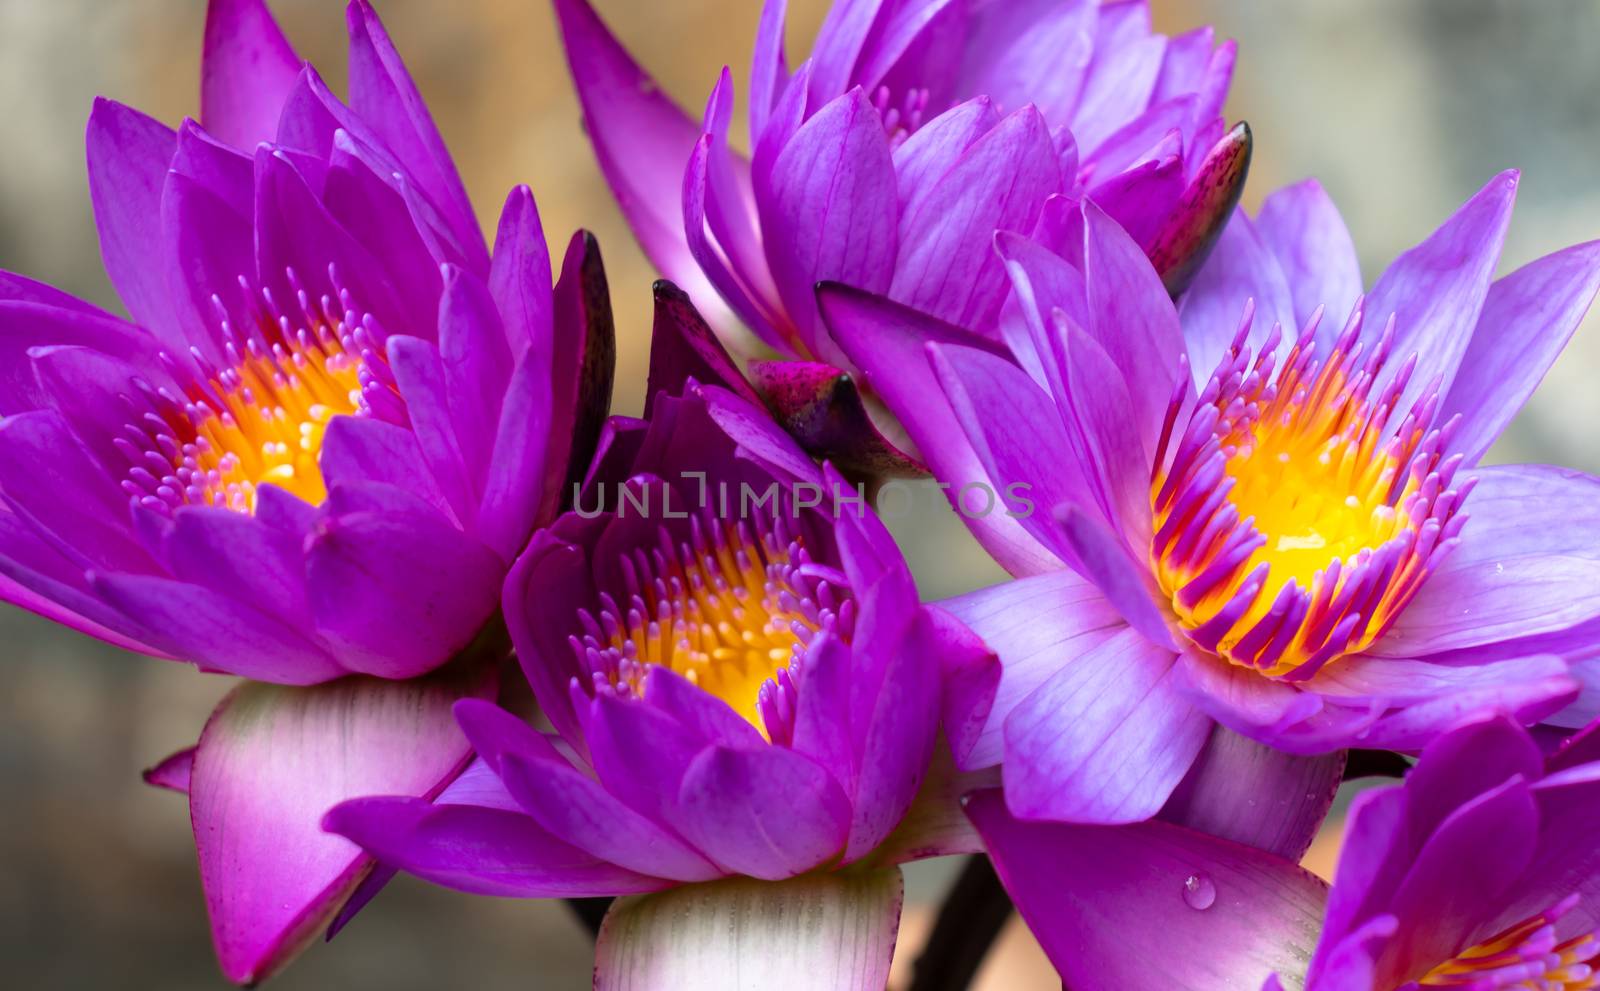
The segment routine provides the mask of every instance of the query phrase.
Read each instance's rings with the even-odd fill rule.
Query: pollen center
[[[273,483],[315,506],[326,494],[318,460],[327,423],[336,415],[357,413],[360,408],[359,360],[346,353],[335,336],[302,333],[295,341],[274,344],[271,351],[254,348],[210,385],[220,407],[196,425],[195,472],[214,501],[242,511],[253,511],[259,485]]]
[[[1279,335],[1276,331],[1253,363],[1242,330],[1194,407],[1184,436],[1169,444],[1179,410],[1175,401],[1154,478],[1152,559],[1159,582],[1181,626],[1195,644],[1234,663],[1293,680],[1310,676],[1327,662],[1368,647],[1405,607],[1465,519],[1455,513],[1468,488],[1448,488],[1461,459],[1443,457],[1444,431],[1431,427],[1437,397],[1431,388],[1403,417],[1395,415],[1411,373],[1409,362],[1379,390],[1389,347],[1388,331],[1364,357],[1359,311],[1325,361],[1315,359],[1315,322],[1290,349],[1281,372],[1273,375]]]
[[[215,363],[196,348],[178,361],[167,355],[167,363],[181,391],[146,388],[119,443],[132,464],[122,487],[150,508],[169,511],[183,505],[219,506],[247,513],[255,512],[261,486],[271,484],[315,506],[327,496],[319,461],[328,424],[339,415],[377,414],[405,423],[404,408],[383,355],[383,335],[370,317],[355,311],[346,292],[314,300],[298,289],[286,308],[267,291],[245,294],[245,304],[232,312],[214,297],[221,333],[221,360]]]
[[[1509,928],[1436,967],[1407,988],[1438,988],[1480,991],[1589,991],[1600,986],[1592,961],[1600,954],[1600,939],[1588,932],[1562,942],[1557,940],[1555,923],[1578,902],[1578,896],[1572,895],[1552,909]]]
[[[586,634],[572,643],[593,673],[596,689],[637,697],[646,691],[646,676],[652,666],[671,670],[723,701],[774,742],[789,743],[806,647],[824,629],[847,636],[851,610],[843,589],[843,576],[813,562],[801,537],[789,535],[780,519],[764,527],[744,520],[737,523],[694,517],[686,539],[676,539],[663,528],[656,546],[637,549],[619,560],[622,588],[602,592],[600,615],[582,614]]]

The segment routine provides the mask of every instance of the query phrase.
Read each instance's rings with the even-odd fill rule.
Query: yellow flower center
[[[1480,989],[1487,991],[1587,991],[1600,987],[1600,981],[1591,962],[1600,954],[1600,939],[1590,932],[1558,943],[1555,936],[1555,921],[1575,904],[1578,896],[1571,896],[1550,912],[1540,914],[1511,927],[1427,972],[1414,986],[1419,988]]]
[[[813,564],[800,536],[789,537],[780,520],[769,528],[694,517],[686,540],[675,540],[664,526],[655,547],[637,549],[619,561],[624,584],[617,595],[602,592],[600,616],[582,616],[587,635],[574,644],[593,670],[596,688],[638,697],[647,691],[646,676],[653,667],[671,670],[722,701],[774,742],[789,742],[804,649],[823,630],[847,633],[849,608],[840,622],[842,575]]]
[[[220,381],[213,381],[211,392],[220,405],[196,425],[194,471],[202,481],[210,502],[246,512],[254,511],[258,487],[268,482],[315,506],[327,495],[318,461],[327,424],[334,416],[354,414],[361,409],[360,361],[346,353],[335,336],[303,338],[268,350],[254,349]]]
[[[300,292],[294,318],[285,317],[269,293],[262,293],[259,301],[250,298],[243,320],[224,316],[221,326],[225,342],[221,368],[194,351],[184,362],[167,360],[182,385],[182,394],[144,389],[150,411],[137,414],[118,442],[131,462],[123,489],[148,507],[165,513],[184,505],[219,506],[250,514],[256,510],[261,486],[271,484],[315,506],[327,496],[319,461],[326,429],[337,415],[372,415],[371,401],[377,399],[386,418],[404,422],[404,407],[383,355],[383,345],[371,323],[357,313],[324,297],[319,308]]]
[[[1364,361],[1357,317],[1325,362],[1314,360],[1314,324],[1290,350],[1281,373],[1273,376],[1277,333],[1252,365],[1242,332],[1201,396],[1181,439],[1170,435],[1179,408],[1175,402],[1153,482],[1152,566],[1181,627],[1195,644],[1232,662],[1280,677],[1307,678],[1331,660],[1365,649],[1389,627],[1426,577],[1431,560],[1449,545],[1461,522],[1452,519],[1467,491],[1447,489],[1460,459],[1443,457],[1444,432],[1431,427],[1436,398],[1431,389],[1402,419],[1394,416],[1410,373],[1407,365],[1374,395],[1385,367],[1388,333]]]

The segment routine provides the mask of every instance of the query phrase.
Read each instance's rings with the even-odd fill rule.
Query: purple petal
[[[1207,261],[1181,299],[1179,313],[1195,380],[1202,383],[1208,379],[1237,335],[1247,303],[1253,300],[1255,309],[1248,341],[1253,351],[1259,349],[1275,326],[1281,326],[1285,335],[1292,338],[1303,324],[1297,320],[1296,303],[1282,265],[1242,209],[1235,211]],[[1328,323],[1339,325],[1350,309],[1329,312]]]
[[[1600,242],[1589,242],[1548,255],[1491,284],[1481,313],[1455,379],[1441,406],[1441,420],[1457,413],[1463,417],[1452,447],[1465,455],[1469,465],[1481,457],[1522,406],[1576,330],[1600,286]]]
[[[1188,185],[1165,225],[1150,243],[1148,254],[1167,291],[1175,296],[1184,291],[1207,260],[1241,197],[1253,150],[1253,139],[1248,125],[1242,121],[1222,135],[1222,124],[1219,118],[1215,123],[1216,141],[1208,147],[1209,137],[1194,142],[1190,155],[1203,154]],[[1231,69],[1232,48],[1218,50],[1225,58]],[[1224,72],[1222,90],[1226,90],[1226,76]]]
[[[450,415],[474,489],[482,492],[489,470],[496,427],[500,420],[502,399],[513,370],[514,357],[509,348],[496,306],[484,282],[456,266],[446,266],[443,294],[439,301],[439,348]],[[524,423],[524,428],[533,428],[536,424]]]
[[[888,291],[894,273],[897,242],[897,195],[889,145],[879,115],[861,91],[854,90],[830,102],[805,123],[773,163],[766,196],[758,186],[758,201],[768,260],[785,306],[814,356],[836,366],[844,363],[844,356],[820,328],[813,288],[819,281],[834,280],[872,292]]]
[[[714,745],[697,756],[684,772],[674,817],[679,832],[726,870],[768,880],[779,880],[803,873],[840,853],[850,826],[851,804],[830,776],[819,765],[795,752],[778,747],[742,751]]]
[[[201,118],[208,130],[227,143],[243,149],[253,149],[256,144],[270,140],[276,135],[280,112],[300,72],[301,62],[262,0],[210,0],[207,13],[201,71]]]
[[[853,811],[845,860],[859,859],[883,841],[897,825],[917,794],[932,753],[939,724],[946,662],[954,653],[982,651],[972,634],[947,616],[937,621],[928,610],[918,609],[910,627],[888,662],[867,731],[852,803]],[[863,630],[868,625],[863,609]]]
[[[1273,853],[1295,863],[1307,852],[1335,798],[1346,762],[1342,751],[1310,757],[1281,752],[1246,738],[1218,724],[1185,779],[1179,785],[1159,815],[1161,819]]]
[[[398,306],[417,315],[437,313],[443,285],[440,267],[462,268],[461,254],[432,235],[428,221],[417,217],[414,211],[419,201],[409,183],[392,177],[389,163],[369,161],[349,134],[340,133],[335,136],[322,197],[330,215],[360,243],[375,247],[398,294]]]
[[[161,201],[161,224],[170,255],[172,289],[194,313],[215,314],[214,299],[220,299],[225,307],[238,307],[237,313],[257,303],[253,293],[239,285],[240,276],[248,278],[255,272],[254,233],[249,215],[240,208],[250,200],[229,203],[191,177],[175,171],[168,174]],[[214,319],[205,332],[189,339],[205,360],[221,367],[232,363],[226,357],[224,332]]]
[[[202,734],[194,760],[190,796],[197,851],[216,946],[224,974],[237,983],[256,984],[284,965],[322,930],[372,863],[347,841],[321,831],[324,812],[352,796],[387,793],[428,798],[437,793],[468,759],[467,743],[449,714],[456,698],[492,690],[481,676],[467,683],[458,678],[396,683],[354,679],[303,690],[247,683],[234,691],[219,707]]]
[[[762,400],[750,386],[731,357],[684,292],[672,283],[662,280],[654,286],[655,303],[649,351],[649,364],[644,411],[649,418],[657,394],[680,395],[691,378],[702,385],[714,385],[728,389],[746,401],[759,406]]]
[[[1393,625],[1368,651],[1381,656],[1418,657],[1446,650],[1515,639],[1575,626],[1600,614],[1600,481],[1585,474],[1543,466],[1508,466],[1479,469],[1479,482],[1465,505],[1469,519],[1461,531],[1460,544],[1443,559]]]
[[[170,164],[170,170],[192,179],[224,202],[241,207],[251,201],[254,169],[252,154],[226,143],[203,128],[193,120],[186,118],[178,126],[176,151]]]
[[[223,508],[192,506],[178,510],[164,546],[164,557],[174,577],[210,588],[240,602],[259,607],[268,614],[281,617],[304,616],[308,614],[303,557],[304,534],[274,528],[251,516]]]
[[[986,726],[992,719],[1003,672],[999,651],[958,618],[953,611],[933,605],[923,606],[921,616],[938,642],[944,690],[941,705],[941,727],[952,752],[959,757],[963,766],[981,766],[974,755]]]
[[[1093,584],[1063,568],[1047,574],[1015,580],[942,601],[938,604],[972,629],[997,656],[1001,665],[1000,682],[981,732],[971,750],[960,762],[963,767],[974,768],[1000,764],[1003,754],[1001,728],[1009,714],[1049,678],[1080,655],[1096,648],[1125,627],[1121,617]]]
[[[456,424],[451,416],[449,394],[443,359],[437,347],[428,341],[410,336],[393,336],[386,342],[390,364],[406,406],[413,434],[431,475],[448,502],[454,517],[468,526],[475,525],[478,499]]]
[[[1160,280],[1142,251],[1118,225],[1090,201],[1083,206],[1085,230],[1084,267],[1089,321],[1083,328],[1104,349],[1127,383],[1133,405],[1127,410],[1149,450],[1153,450],[1175,385],[1179,380],[1184,341],[1176,313]]]
[[[197,663],[201,668],[283,685],[314,685],[348,673],[323,644],[301,628],[289,624],[286,617],[270,614],[251,604],[235,600],[203,586],[155,576],[122,574],[95,575],[91,586],[99,596],[150,632],[146,635],[169,653]]]
[[[87,164],[91,199],[107,274],[133,319],[175,345],[182,341],[182,330],[173,306],[160,251],[152,251],[150,246],[160,244],[161,193],[176,146],[175,132],[138,111],[102,98],[95,101],[86,132]]]
[[[1442,393],[1447,393],[1483,307],[1510,218],[1518,180],[1515,170],[1496,176],[1423,242],[1401,254],[1378,279],[1365,303],[1365,312],[1381,326],[1393,313],[1396,321],[1393,351],[1403,359],[1415,352],[1419,358],[1408,387],[1396,407],[1407,410],[1422,390],[1438,379]]]
[[[820,28],[812,48],[813,70],[810,85],[810,103],[819,106],[843,92],[855,81],[854,71],[861,58],[863,48],[883,6],[883,0],[843,0],[831,7]]]
[[[1293,299],[1292,321],[1285,324],[1285,330],[1304,326],[1318,307],[1323,307],[1335,326],[1351,312],[1364,287],[1353,240],[1330,197],[1314,178],[1275,191],[1264,200],[1254,226],[1259,239],[1274,254]],[[1256,296],[1258,313],[1264,302],[1263,296]]]
[[[892,151],[902,217],[909,217],[918,211],[923,201],[968,149],[979,139],[993,130],[1002,120],[987,97],[979,96],[946,111],[920,127]]]
[[[784,49],[786,22],[787,0],[764,0],[752,53],[749,102],[749,133],[755,139],[762,135],[774,105],[782,95],[789,79]]]
[[[436,483],[413,433],[403,427],[366,417],[338,416],[331,421],[324,436],[319,466],[329,491],[345,486],[373,482],[403,488],[435,508],[449,519],[456,521],[452,507]]]
[[[1063,540],[1051,512],[1054,506],[1082,504],[1091,500],[1083,467],[1073,455],[1074,447],[1051,400],[1020,367],[986,352],[961,346],[930,344],[926,349],[957,423],[970,443],[992,490],[1025,494],[1029,504],[1017,519],[1032,537],[1059,558],[1073,565],[1078,558]]]
[[[999,766],[968,772],[957,770],[949,751],[940,744],[936,749],[916,797],[893,832],[872,853],[865,863],[894,864],[955,854],[984,852],[983,841],[961,807],[964,797],[980,789],[997,789],[1002,785]]]
[[[350,44],[350,104],[355,113],[368,122],[399,159],[407,174],[447,216],[458,243],[467,250],[468,266],[480,274],[488,269],[488,255],[470,203],[453,163],[422,98],[379,19],[366,0],[354,0],[346,10]]]
[[[1005,721],[1005,787],[1009,808],[1022,818],[1105,823],[1130,822],[1148,818],[1161,808],[1190,767],[1210,734],[1212,721],[1183,698],[1173,653],[1151,644],[1135,631],[1127,630],[1073,659],[1019,704]]]
[[[519,357],[531,346],[542,364],[550,363],[553,326],[552,273],[551,260],[535,200],[529,187],[520,184],[509,194],[500,217],[488,281],[489,289],[505,325],[507,342],[514,358]]]
[[[1405,788],[1392,787],[1365,791],[1354,798],[1349,811],[1323,929],[1323,937],[1310,971],[1313,981],[1329,966],[1341,943],[1361,930],[1363,921],[1383,909],[1427,835],[1413,836],[1408,827],[1408,792]]]
[[[877,991],[887,985],[903,897],[903,884],[897,868],[857,874],[827,873],[775,883],[738,879],[711,885],[691,885],[647,897],[619,902],[608,912],[596,945],[595,991],[654,991],[666,988],[711,988],[725,986],[734,975],[740,987],[765,988],[793,987],[798,979],[808,986],[849,991]]]
[[[1161,232],[1185,186],[1185,178],[1174,135],[1171,143],[1157,150],[1158,154],[1125,171],[1108,178],[1090,191],[1090,197],[1141,246],[1149,246]]]
[[[551,437],[572,437],[566,449],[564,467],[554,456],[561,446],[555,444],[547,457],[545,501],[540,513],[552,515],[565,497],[565,486],[584,478],[610,407],[615,376],[616,346],[608,285],[598,243],[592,234],[580,230],[570,239],[563,259],[561,273],[553,292],[555,335],[552,363],[551,407]],[[508,438],[508,431],[525,429],[522,423],[501,421],[502,439]]]
[[[1405,779],[1412,835],[1429,836],[1458,808],[1518,775],[1529,781],[1537,781],[1543,774],[1543,757],[1526,732],[1515,721],[1502,717],[1489,717],[1458,728],[1431,743]]]
[[[820,307],[829,327],[871,386],[897,416],[914,443],[923,462],[937,478],[951,483],[957,493],[966,484],[986,481],[984,465],[966,437],[939,384],[923,346],[929,341],[942,340],[988,347],[987,343],[881,297],[830,284],[819,291]],[[1035,574],[1060,568],[1060,561],[1024,529],[1018,518],[998,512],[965,520],[987,551],[1005,568],[1015,574]],[[1001,489],[1009,499],[1015,490]]]
[[[689,252],[682,219],[681,198],[684,168],[701,133],[700,124],[675,105],[654,80],[643,71],[607,29],[586,0],[558,0],[555,4],[567,59],[583,109],[586,128],[603,173],[619,206],[651,263],[692,297],[714,327],[733,328],[730,314]]]
[[[145,572],[154,570],[154,562],[137,542],[128,522],[128,499],[79,444],[60,414],[53,409],[6,416],[0,423],[0,488],[9,507],[62,553],[76,560],[81,570],[96,568]],[[62,493],[72,493],[76,498],[62,499]]]
[[[1036,109],[1025,106],[973,143],[904,217],[899,228],[899,250],[888,295],[936,318],[984,332],[991,327],[1007,289],[1003,265],[991,248],[996,230],[1030,231],[1044,198],[1062,191],[1063,181],[1047,125]],[[879,288],[842,276],[840,281],[871,290]]]
[[[1153,451],[1146,446],[1137,424],[1125,412],[1134,405],[1128,385],[1105,349],[1063,314],[1057,318],[1067,403],[1062,415],[1075,422],[1084,458],[1090,467],[1085,474],[1098,499],[1098,508],[1131,548],[1143,545],[1154,531],[1150,508],[1150,482]]]
[[[665,827],[630,808],[556,752],[543,737],[508,714],[491,716],[489,704],[464,702],[457,707],[457,716],[477,751],[494,765],[513,797],[549,834],[594,856],[628,870],[679,881],[703,881],[717,878],[722,873]],[[522,739],[490,739],[495,729],[490,720],[516,722],[524,732]]]
[[[1440,733],[1465,721],[1490,714],[1503,714],[1525,725],[1551,716],[1573,701],[1580,686],[1561,659],[1543,654],[1484,663],[1431,663],[1421,660],[1364,657],[1346,658],[1307,684],[1329,703],[1328,712],[1370,713],[1357,737],[1346,734],[1332,745],[1355,745],[1397,750],[1417,750]],[[1379,714],[1384,705],[1395,707]]]
[[[1101,524],[1075,507],[1068,507],[1060,519],[1061,533],[1073,559],[1078,562],[1081,572],[1096,585],[1126,622],[1152,643],[1168,650],[1176,650],[1175,642],[1167,625],[1167,615],[1162,608],[1149,576],[1128,546]]]
[[[431,340],[436,334],[436,311],[415,314],[398,302],[406,297],[394,288],[389,270],[372,251],[382,249],[382,245],[364,246],[329,213],[295,163],[306,158],[265,146],[257,148],[255,213],[257,270],[261,285],[290,300],[298,294],[285,275],[289,269],[312,300],[326,294],[337,300],[342,289],[349,291],[357,308],[372,314],[389,334],[419,333]],[[335,286],[330,269],[337,273],[339,284]]]
[[[733,100],[731,73],[725,67],[707,103],[702,134],[687,166],[683,186],[684,220],[690,248],[699,264],[726,301],[760,340],[781,353],[794,347],[793,334],[783,310],[762,249],[762,238],[754,215],[750,163],[730,150],[727,135]]]
[[[185,794],[189,792],[194,757],[197,747],[192,746],[177,751],[142,773],[141,778],[149,785]]]
[[[1256,987],[1272,973],[1300,977],[1315,940],[1326,887],[1292,863],[1254,849],[1165,823],[1151,822],[1113,828],[1024,822],[1011,817],[1000,794],[990,790],[973,796],[966,809],[983,835],[1002,882],[1067,985],[1077,991],[1208,991],[1220,987]],[[1110,934],[1110,938],[1086,939],[1084,933]]]
[[[1097,44],[1094,61],[1087,76],[1079,102],[1071,121],[1072,132],[1080,147],[1091,151],[1118,129],[1150,106],[1166,50],[1167,39],[1162,36],[1151,36],[1107,49],[1103,44]]]
[[[0,271],[0,301],[40,304],[44,306],[61,309],[73,310],[109,321],[117,320],[113,315],[86,301],[48,285],[11,272]]]
[[[1015,108],[1034,102],[1050,120],[1065,120],[1076,105],[1094,47],[1092,32],[1099,5],[1087,2],[1060,3],[1055,0],[1032,0],[1028,2],[987,4],[975,11],[957,89],[963,93],[987,93],[1000,107]]]
[[[574,678],[588,676],[567,641],[568,627],[577,610],[595,606],[588,561],[581,549],[561,541],[546,531],[540,531],[510,570],[502,587],[502,610],[522,670],[544,714],[567,742],[583,740],[567,689]]]
[[[1459,808],[1434,831],[1411,864],[1387,907],[1398,919],[1399,927],[1378,958],[1378,986],[1397,986],[1419,977],[1466,948],[1469,935],[1497,909],[1501,897],[1520,876],[1531,860],[1540,818],[1526,781],[1513,780]],[[1471,871],[1461,870],[1464,864],[1474,865]]]
[[[587,741],[596,777],[608,790],[632,808],[649,817],[670,822],[692,844],[698,840],[684,831],[674,817],[686,771],[697,756],[709,749],[705,739],[664,712],[604,692],[593,699],[588,711]],[[701,848],[710,859],[717,860],[714,834],[711,849]]]
[[[385,865],[395,865],[432,882],[473,894],[531,898],[612,896],[654,891],[670,886],[669,881],[640,875],[598,859],[552,837],[524,814],[470,805],[440,805],[415,799],[375,797],[347,801],[330,809],[324,821],[328,831],[352,840]]]
[[[79,562],[69,559],[16,514],[8,509],[0,511],[0,599],[67,627],[131,651],[161,657],[167,656],[161,649],[140,639],[150,635],[93,594]]]
[[[850,374],[830,365],[798,361],[752,361],[747,365],[750,378],[765,400],[764,405],[790,435],[800,442],[808,454],[860,475],[892,477],[919,476],[925,472],[915,459],[884,435],[899,433],[893,424],[880,429]]]
[[[355,512],[322,518],[305,552],[308,593],[317,630],[350,670],[391,678],[415,677],[443,663],[471,641],[495,610],[505,565],[495,553],[434,514],[415,512]]]

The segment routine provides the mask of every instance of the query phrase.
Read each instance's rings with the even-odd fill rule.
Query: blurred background
[[[1156,26],[1171,34],[1208,22],[1241,45],[1228,116],[1250,120],[1257,142],[1246,205],[1285,183],[1318,174],[1354,231],[1368,284],[1394,255],[1421,238],[1497,171],[1516,165],[1525,173],[1502,268],[1507,271],[1558,247],[1600,236],[1600,115],[1600,3],[1595,0],[1347,0],[1338,4],[1276,0],[1155,0]],[[193,740],[227,681],[123,653],[0,605],[0,966],[12,988],[218,988],[182,798],[142,786],[137,772]],[[546,2],[534,0],[374,0],[437,118],[487,228],[511,184],[531,183],[555,248],[580,224],[600,236],[611,281],[619,333],[618,413],[640,411],[653,272],[629,235],[592,161]],[[172,123],[195,112],[204,0],[0,0],[0,267],[53,283],[109,308],[120,309],[100,266],[84,176],[81,133],[93,96],[104,93]],[[274,988],[576,988],[589,986],[589,942],[559,904],[474,899],[401,878],[331,946],[316,946],[274,984]],[[741,86],[759,0],[595,0],[595,5],[670,93],[697,113],[719,68],[730,63]],[[1600,331],[1593,316],[1493,457],[1600,469],[1600,388],[1595,387]],[[931,511],[896,525],[926,595],[945,597],[1001,578],[947,513]],[[340,0],[275,0],[272,5],[299,50],[340,90],[345,28]],[[1022,926],[1011,925],[979,980],[986,990],[1058,986]],[[912,870],[901,956],[914,956],[952,865],[935,861]],[[791,0],[790,52],[804,52],[826,8],[825,0]],[[1306,863],[1327,876],[1337,847],[1337,813]]]

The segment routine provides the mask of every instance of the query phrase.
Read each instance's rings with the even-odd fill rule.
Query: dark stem
[[[1382,750],[1350,749],[1342,779],[1347,780],[1369,777],[1381,777],[1402,778],[1410,768],[1411,763],[1399,754]]]
[[[589,898],[566,898],[565,902],[578,920],[588,931],[591,937],[597,937],[603,920],[614,899],[609,897],[593,897]]]
[[[915,965],[910,991],[961,991],[968,988],[1013,910],[1012,904],[986,856],[976,854],[970,858],[944,901],[935,924]]]

